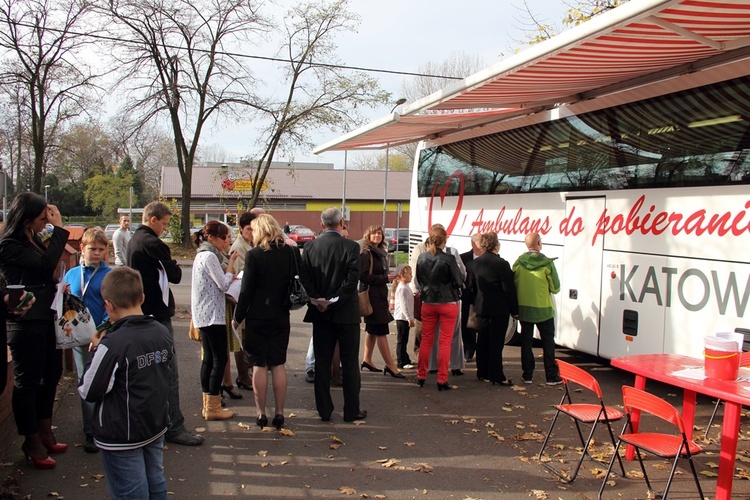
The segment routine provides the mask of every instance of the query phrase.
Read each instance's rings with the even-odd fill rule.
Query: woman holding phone
[[[30,291],[34,293],[36,300],[25,315],[9,317],[7,324],[8,345],[11,351],[15,374],[12,405],[18,433],[25,437],[22,450],[35,467],[41,469],[50,469],[56,467],[56,461],[48,455],[65,452],[68,446],[57,442],[52,431],[51,419],[56,389],[62,372],[62,351],[56,349],[54,315],[50,307],[56,292],[57,280],[53,277],[68,238],[68,231],[63,229],[59,210],[38,194],[27,192],[17,195],[9,207],[5,225],[0,233],[0,270],[4,275],[7,285],[23,285],[26,292]],[[54,227],[47,245],[42,244],[39,235],[48,223]]]

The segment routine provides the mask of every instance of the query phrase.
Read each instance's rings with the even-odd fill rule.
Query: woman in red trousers
[[[427,243],[428,251],[420,254],[416,265],[417,285],[421,291],[422,305],[422,338],[419,351],[418,372],[418,384],[423,387],[427,374],[430,354],[435,338],[437,324],[440,323],[437,386],[439,391],[452,389],[447,380],[452,338],[459,312],[460,290],[463,280],[455,258],[451,255],[444,252],[447,236],[445,229],[441,226],[435,225],[430,230]]]

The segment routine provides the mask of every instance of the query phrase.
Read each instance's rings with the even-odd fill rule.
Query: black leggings
[[[224,372],[228,358],[227,329],[226,325],[212,325],[204,327],[200,327],[203,351],[202,361],[200,375],[202,391],[212,396],[219,395]]]
[[[14,370],[14,386],[12,400],[13,411],[19,435],[30,435],[38,432],[38,420],[51,418],[56,390],[62,371],[62,350],[57,350],[53,320],[28,320],[19,322],[8,321],[8,344],[12,354]]]

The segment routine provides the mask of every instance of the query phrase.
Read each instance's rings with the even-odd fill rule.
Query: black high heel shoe
[[[418,385],[419,387],[423,387],[425,383],[425,379],[419,378],[418,379]]]
[[[261,430],[268,425],[268,420],[266,415],[264,414],[263,414],[258,417],[257,418],[256,423],[261,429]]]
[[[236,386],[241,389],[251,391],[253,390],[252,385],[248,385],[241,381],[239,377],[235,380],[235,382]]]
[[[383,371],[384,376],[388,375],[389,373],[392,377],[397,378],[401,378],[401,379],[405,378],[405,375],[399,372],[395,372],[390,369],[390,368],[386,366]]]
[[[439,391],[448,390],[452,390],[453,388],[451,385],[446,382],[444,383],[437,383],[438,392]]]
[[[239,393],[234,390],[234,387],[230,386],[226,386],[222,385],[220,389],[223,394],[224,392],[228,395],[230,399],[233,399],[238,400],[243,398],[242,394]]]
[[[278,430],[281,430],[284,424],[285,419],[284,415],[280,414],[276,414],[272,421],[272,425]]]
[[[380,372],[381,370],[368,363],[364,361],[361,364],[361,371],[365,369],[365,368],[372,372]]]

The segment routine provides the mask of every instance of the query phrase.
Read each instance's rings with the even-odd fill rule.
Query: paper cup
[[[8,305],[8,309],[14,309],[19,305],[20,301],[25,289],[25,285],[8,285],[7,288],[9,294]]]

